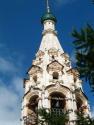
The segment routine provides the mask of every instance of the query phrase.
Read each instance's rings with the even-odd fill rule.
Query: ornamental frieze
[[[65,53],[63,53],[62,52],[61,57],[64,58],[65,62],[69,60],[69,55]]]
[[[58,50],[56,48],[52,48],[48,50],[48,53],[50,56],[55,55],[53,56],[58,56]]]
[[[43,64],[43,60],[40,58],[37,60],[33,60],[32,64],[35,65],[41,65],[42,62]],[[41,60],[40,61],[40,59],[41,59]]]
[[[76,69],[72,69],[72,68],[68,70],[67,73],[77,77],[79,77],[79,73]]]
[[[53,35],[57,36],[57,31],[56,30],[48,29],[49,30],[44,30],[42,33],[42,35],[44,35],[48,33],[52,33]]]
[[[36,55],[36,57],[43,57],[45,54],[43,51],[39,50]]]

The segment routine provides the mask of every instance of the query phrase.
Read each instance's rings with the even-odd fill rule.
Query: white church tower
[[[89,109],[88,100],[83,91],[82,86],[82,82],[79,78],[79,74],[77,70],[76,70],[71,67],[71,63],[68,54],[65,53],[59,42],[56,29],[55,30],[55,25],[57,21],[55,17],[51,12],[49,7],[48,0],[47,1],[47,11],[45,15],[41,18],[41,23],[42,23],[44,28],[43,28],[41,44],[37,53],[36,54],[36,58],[33,60],[31,68],[28,71],[28,79],[24,79],[24,89],[25,91],[22,103],[22,125],[36,125],[37,114],[37,110],[41,108],[51,109],[53,111],[57,113],[60,112],[66,112],[66,110],[69,114],[69,120],[68,125],[75,125],[75,119],[76,121],[75,112],[78,111],[83,111],[84,114],[88,115],[89,113]]]

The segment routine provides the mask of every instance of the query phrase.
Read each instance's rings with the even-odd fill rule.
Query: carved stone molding
[[[31,65],[33,66],[29,69],[28,74],[31,75],[35,74],[36,73],[42,73],[43,71],[41,67],[35,65]]]
[[[68,67],[71,67],[71,65],[70,61],[64,64]]]
[[[33,96],[37,96],[35,95],[39,96],[39,91],[35,90],[31,91],[33,92],[29,91],[25,94],[23,98],[26,98],[29,102],[30,98],[32,98]]]
[[[69,55],[65,53],[62,53],[61,56],[63,59],[64,57],[65,63],[68,59],[69,61]]]
[[[43,51],[39,50],[36,55],[36,57],[43,57],[45,54]]]
[[[57,31],[56,30],[48,29],[49,30],[44,30],[42,33],[42,35],[45,35],[47,33],[51,33],[55,35],[56,36],[57,35]]]
[[[74,79],[77,79],[79,76],[79,72],[77,70],[70,68],[72,69],[67,70],[67,73],[74,76]]]
[[[58,50],[56,48],[52,48],[48,50],[48,53],[50,56],[55,55],[53,56],[58,56]]]
[[[83,93],[81,89],[79,90],[81,91],[75,91],[76,98],[77,97],[79,98],[83,101],[81,102],[86,102],[88,100],[87,96]]]
[[[45,90],[47,90],[49,94],[49,95],[54,92],[59,92],[66,96],[66,95],[70,90],[70,89],[58,83],[56,84],[50,85],[45,88]]]
[[[48,81],[51,83],[56,83],[54,84],[58,83],[63,84],[64,83],[63,80],[57,80],[53,79]]]
[[[35,65],[39,65],[44,62],[42,61],[44,60],[38,60],[40,59],[36,60],[33,60],[32,64]]]
[[[72,98],[66,98],[66,101],[72,101]]]
[[[56,60],[52,62],[47,66],[47,70],[48,72],[51,71],[62,71],[64,67],[64,66],[57,61]]]

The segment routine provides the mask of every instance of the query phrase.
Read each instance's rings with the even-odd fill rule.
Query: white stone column
[[[42,101],[41,92],[39,92],[39,96],[38,105],[38,109],[41,109],[42,107]]]
[[[71,115],[71,119],[70,122],[71,120],[70,125],[75,125],[77,123],[75,121],[77,117],[76,116],[77,105],[76,102],[75,89],[74,83],[72,86],[72,91],[71,89],[72,93],[71,91],[72,101],[72,110],[73,110]]]
[[[50,107],[50,100],[48,99],[49,93],[48,95],[48,91],[44,91],[46,92],[44,93],[42,98],[43,100],[42,99],[43,104],[43,108],[49,109]]]
[[[28,106],[27,108],[27,106],[28,102],[26,98],[24,98],[22,106],[22,117],[27,115]]]
[[[69,114],[69,121],[68,125],[75,125],[75,120],[76,119],[75,115],[76,117],[75,113],[76,107],[76,103],[75,98],[74,91],[71,91],[67,93],[66,98],[66,107]]]

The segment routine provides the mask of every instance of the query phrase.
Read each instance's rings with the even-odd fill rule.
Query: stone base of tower
[[[36,125],[37,123],[37,113],[38,109],[45,108],[45,109],[49,109],[55,112],[55,113],[62,112],[68,112],[69,120],[69,122],[65,125],[75,125],[76,123],[76,115],[75,111],[79,110],[80,111],[82,107],[80,107],[78,106],[84,106],[83,112],[88,115],[89,114],[88,105],[87,101],[82,92],[80,91],[75,92],[75,90],[71,90],[67,87],[57,82],[58,83],[46,86],[43,86],[42,89],[40,89],[36,87],[32,89],[32,88],[25,94],[23,103],[22,118],[23,122],[22,125]],[[78,101],[78,93],[80,94],[79,99]],[[83,100],[80,99],[82,98]],[[79,104],[78,102],[79,100]],[[80,104],[81,102],[81,105]]]

